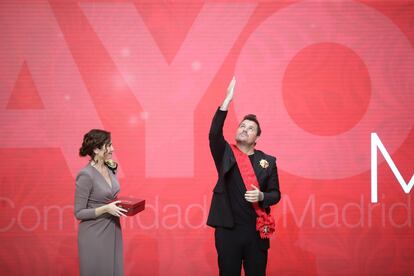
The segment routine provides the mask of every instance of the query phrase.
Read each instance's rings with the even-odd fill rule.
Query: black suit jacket
[[[234,225],[234,220],[228,196],[226,184],[226,175],[232,167],[236,165],[236,161],[230,145],[225,140],[223,134],[223,125],[228,112],[218,109],[213,118],[209,134],[210,149],[213,157],[218,174],[218,180],[214,188],[207,224],[213,227],[221,227],[232,228]],[[259,203],[260,206],[266,209],[266,212],[270,212],[270,206],[279,202],[281,197],[279,187],[279,183],[276,162],[276,158],[266,154],[259,150],[255,150],[254,161],[254,170],[260,186],[260,190],[264,193],[264,200]],[[270,165],[266,168],[261,167],[259,163],[262,159],[266,160]],[[268,239],[263,240],[263,246],[268,248],[269,244]]]

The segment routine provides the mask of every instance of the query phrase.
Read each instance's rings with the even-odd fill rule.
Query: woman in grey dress
[[[111,159],[113,148],[111,141],[111,136],[109,132],[102,130],[93,129],[84,135],[82,146],[79,151],[80,156],[90,156],[91,160],[78,174],[76,178],[75,205],[74,211],[76,218],[80,221],[78,229],[78,247],[80,267],[80,275],[84,276],[123,275],[123,246],[122,235],[119,217],[124,215],[125,210],[115,205],[121,201],[109,202],[115,199],[120,190],[120,187],[115,172],[108,168],[105,161]]]

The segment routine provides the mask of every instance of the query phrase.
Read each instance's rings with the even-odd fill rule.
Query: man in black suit
[[[210,148],[218,174],[218,180],[213,193],[207,224],[215,229],[215,243],[218,255],[218,262],[220,275],[241,275],[242,263],[246,276],[266,275],[267,253],[269,246],[269,239],[262,239],[256,229],[256,221],[257,215],[252,204],[256,203],[269,214],[271,205],[278,203],[280,199],[279,183],[275,157],[268,155],[261,151],[254,149],[261,133],[260,125],[255,115],[251,114],[244,117],[236,132],[236,148],[248,156],[259,184],[259,187],[244,182],[231,147],[223,135],[223,127],[229,106],[234,94],[235,80],[234,76],[227,90],[227,94],[222,104],[215,113],[209,133]]]

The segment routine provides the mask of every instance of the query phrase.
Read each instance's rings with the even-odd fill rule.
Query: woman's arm
[[[93,184],[91,177],[85,173],[80,173],[76,179],[75,202],[74,211],[75,217],[79,220],[84,220],[95,219],[97,216],[95,209],[87,208],[88,199],[89,199]],[[100,212],[104,211],[101,208]]]

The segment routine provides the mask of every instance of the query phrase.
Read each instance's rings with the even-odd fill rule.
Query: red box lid
[[[126,215],[128,216],[132,216],[144,210],[145,208],[145,200],[137,198],[130,197],[124,196],[120,196],[113,200],[115,201],[120,200],[121,202],[117,204],[119,206],[127,210]]]

